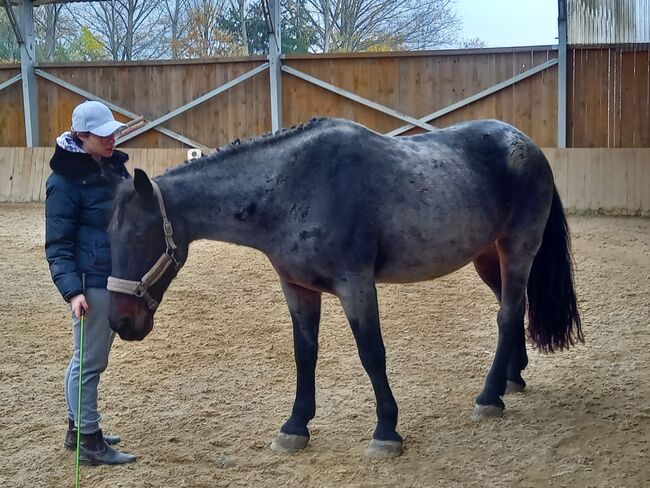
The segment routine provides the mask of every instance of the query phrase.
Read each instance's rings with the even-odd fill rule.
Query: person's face
[[[83,133],[78,135],[84,144],[84,150],[88,153],[97,158],[102,157],[109,157],[112,155],[115,145],[116,133],[103,137],[90,133]]]

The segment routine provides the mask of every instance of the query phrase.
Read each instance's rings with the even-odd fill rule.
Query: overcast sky
[[[463,22],[462,33],[462,38],[480,38],[490,47],[540,45],[548,45],[557,44],[557,0],[457,0],[457,10]]]

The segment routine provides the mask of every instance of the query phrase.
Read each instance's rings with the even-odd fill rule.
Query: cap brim
[[[127,125],[114,120],[113,120],[94,129],[90,132],[98,136],[103,137],[109,136],[119,130],[127,128]]]

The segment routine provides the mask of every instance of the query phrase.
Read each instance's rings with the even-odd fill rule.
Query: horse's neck
[[[272,200],[266,197],[269,184],[269,176],[274,173],[274,161],[255,161],[261,155],[252,153],[245,162],[239,166],[228,161],[218,162],[197,171],[187,171],[167,178],[163,175],[159,182],[167,197],[170,217],[182,220],[190,241],[201,239],[218,240],[253,247],[263,251],[277,215],[280,210],[273,207]]]

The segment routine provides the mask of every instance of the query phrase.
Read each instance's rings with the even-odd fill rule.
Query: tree
[[[318,34],[308,10],[307,4],[307,0],[284,0],[283,5],[282,28],[282,52],[287,53],[304,53],[312,51],[316,45],[318,38]]]
[[[111,1],[93,2],[78,4],[72,4],[68,7],[80,26],[87,26],[93,34],[102,40],[112,59],[117,60],[150,59],[158,59],[165,50],[162,22],[160,20],[161,12],[157,0],[109,0]]]
[[[325,52],[339,51],[343,52],[385,49],[428,49],[454,43],[461,23],[454,9],[454,0],[308,0],[313,25],[318,34],[318,46]]]
[[[192,0],[188,20],[188,31],[186,36],[179,40],[179,50],[184,57],[195,58],[200,58],[220,56],[236,56],[242,54],[243,48],[235,42],[235,36],[226,30],[222,29],[222,20],[226,13],[226,0]]]
[[[70,17],[68,11],[64,8],[64,4],[49,4],[40,6],[34,10],[34,24],[36,43],[36,53],[39,60],[53,61],[68,60],[71,54],[67,51],[71,44],[80,34],[78,29]]]
[[[97,38],[87,26],[82,26],[77,36],[68,46],[57,53],[57,60],[64,61],[85,61],[90,62],[110,59],[109,53],[102,40]]]
[[[161,7],[163,11],[162,20],[167,36],[169,49],[168,54],[171,54],[171,59],[176,59],[180,57],[180,51],[181,39],[185,37],[187,30],[189,4],[189,0],[162,0]]]
[[[313,27],[311,18],[306,7],[307,0],[282,0],[282,53],[308,52],[313,48],[317,39],[316,31]],[[268,53],[268,25],[266,20],[262,1],[248,2],[244,17],[247,49],[248,55]],[[238,44],[244,45],[244,30],[241,26],[241,12],[233,8],[232,2],[230,7],[223,18],[219,22],[220,28],[225,32],[230,33]]]
[[[7,15],[6,10],[2,7],[0,7],[0,63],[13,63],[20,62],[20,49],[16,39],[15,33]],[[14,7],[14,13],[17,13]]]
[[[230,5],[231,9],[235,14],[239,24],[240,38],[241,45],[243,50],[242,53],[245,57],[249,55],[247,30],[246,23],[246,0],[230,0]]]
[[[486,42],[477,37],[478,38],[471,38],[461,39],[460,44],[459,42],[459,47],[463,49],[467,49],[486,48]]]

